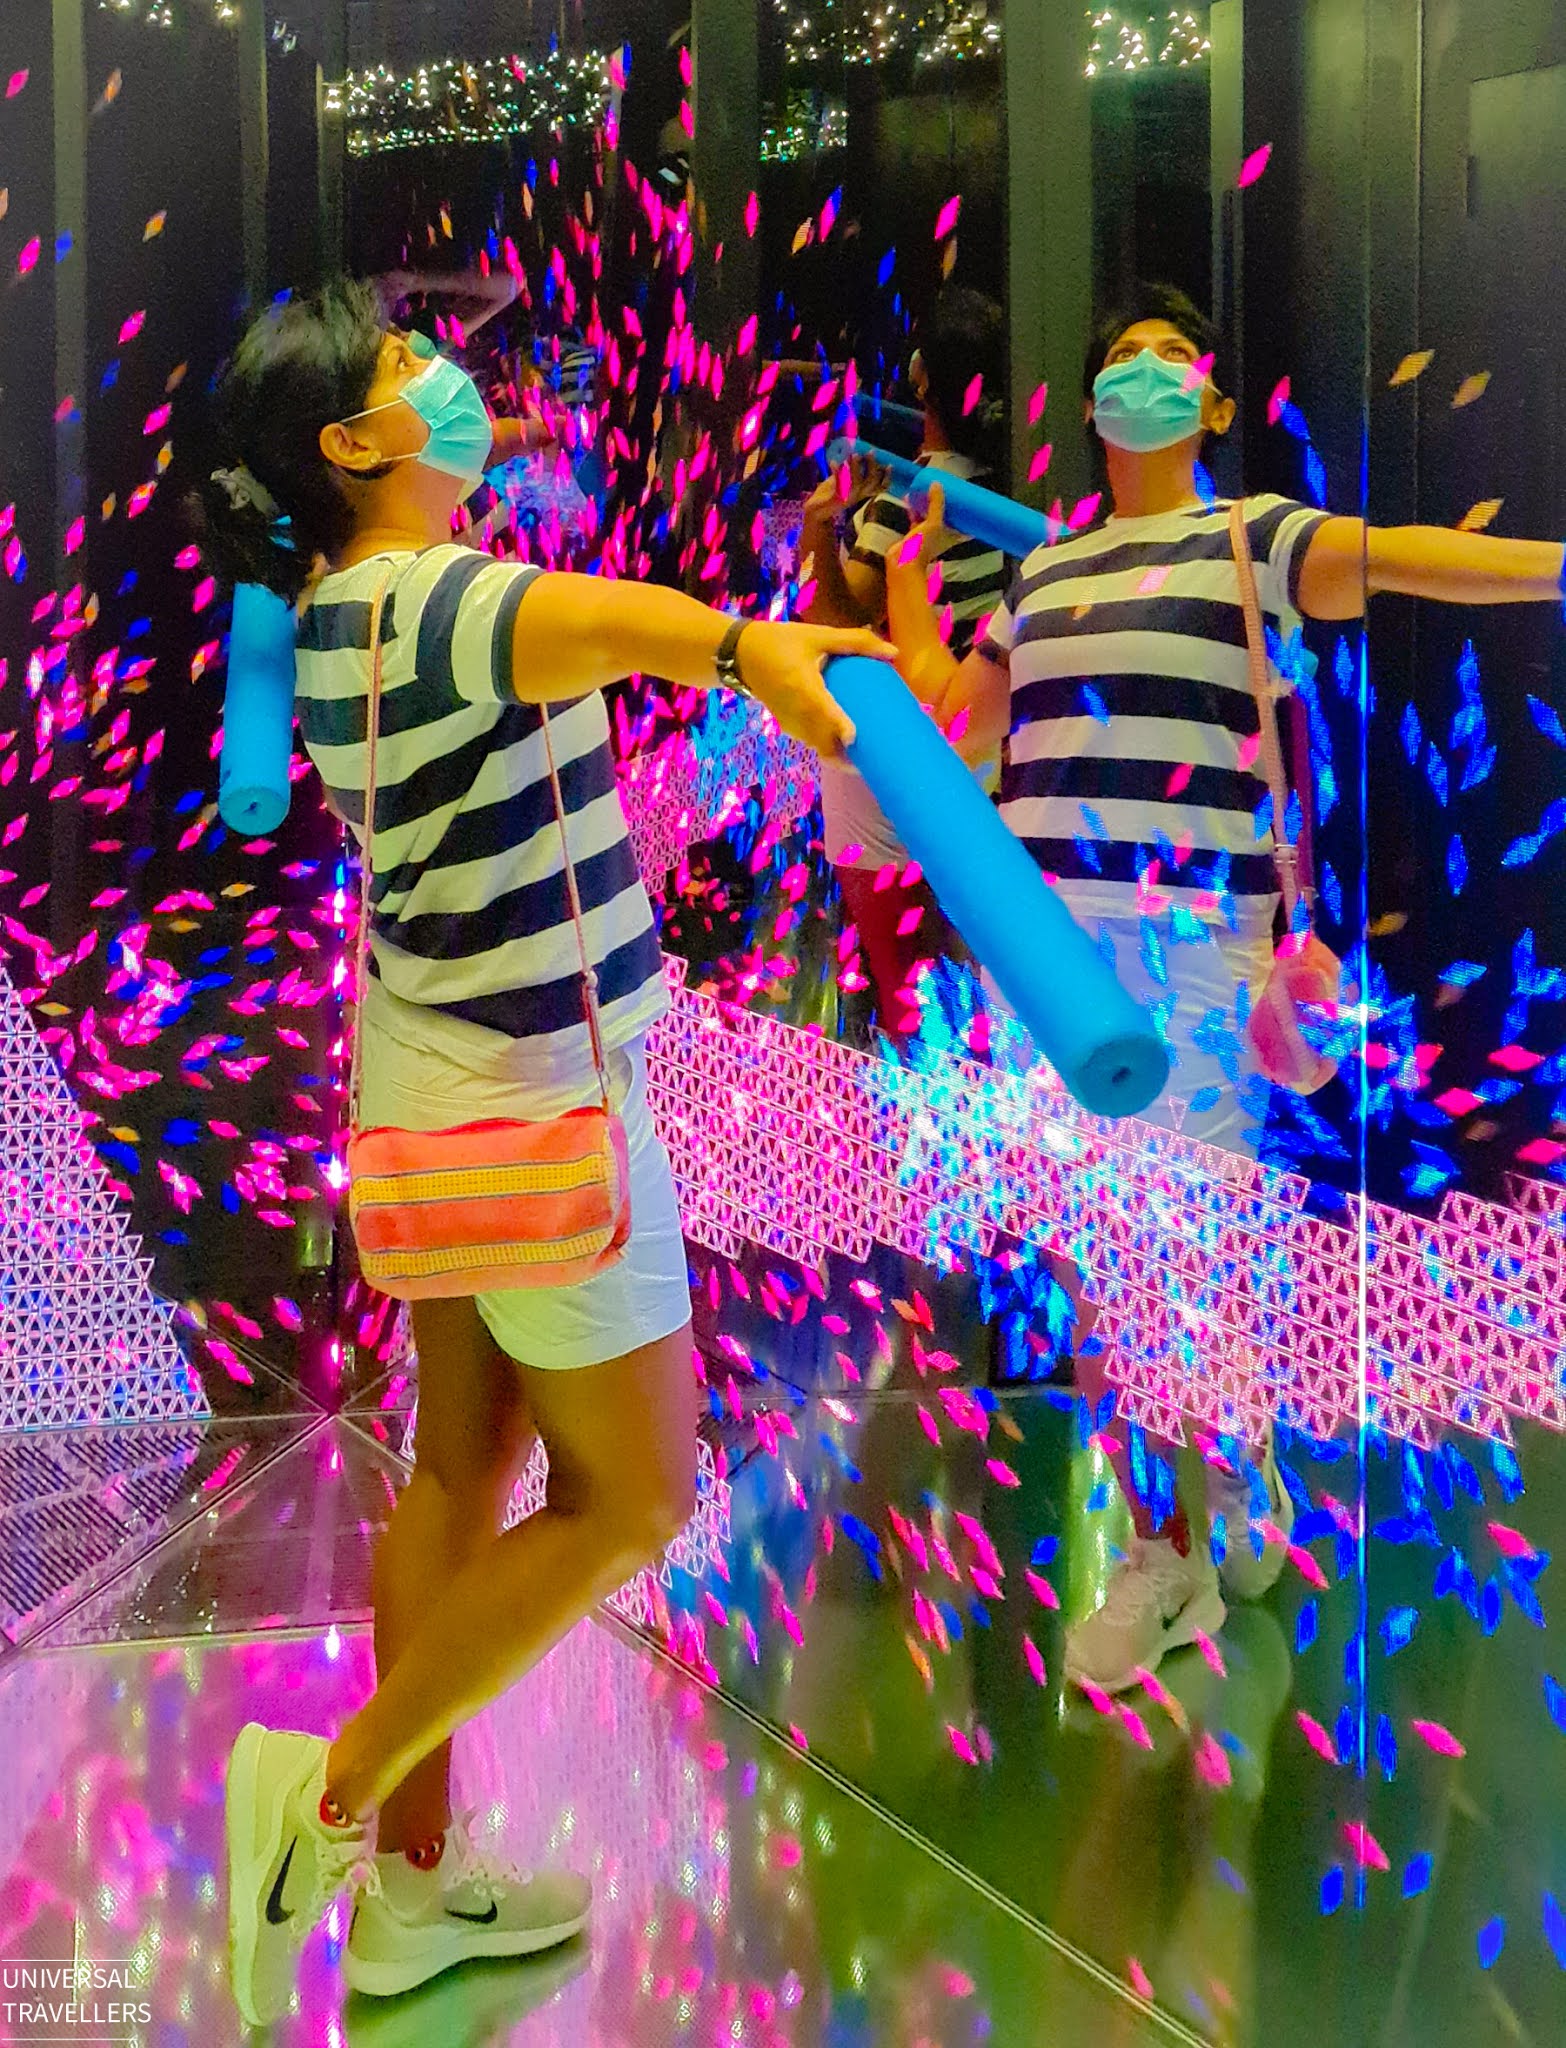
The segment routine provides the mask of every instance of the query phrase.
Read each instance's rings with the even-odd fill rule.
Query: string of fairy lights
[[[1135,73],[1156,68],[1189,68],[1207,61],[1212,51],[1203,10],[1175,7],[1159,11],[1106,8],[1090,10],[1092,40],[1085,68],[1088,78],[1119,73]]]
[[[430,60],[402,73],[384,65],[354,72],[326,89],[326,111],[344,118],[347,153],[353,156],[593,127],[602,121],[612,92],[609,58],[597,50],[573,55],[555,45],[544,56]],[[917,70],[973,61],[998,54],[1003,36],[998,0],[772,0],[785,60],[790,67],[911,60]],[[1205,7],[1131,8],[1087,7],[1085,74],[1090,79],[1196,67],[1211,57]],[[761,163],[784,164],[847,146],[847,103],[829,92],[791,85],[783,99],[762,108]],[[98,0],[100,9],[167,29],[176,25],[176,0]],[[237,19],[239,0],[203,0],[219,22]],[[291,50],[298,38],[286,21],[271,21],[271,39]]]
[[[180,19],[173,0],[97,0],[99,12],[139,21],[149,27],[170,30],[178,26]],[[274,17],[268,23],[269,39],[288,55],[298,47],[298,31],[285,20]],[[239,0],[207,0],[213,20],[230,25],[240,18]]]
[[[163,29],[172,29],[179,25],[179,11],[173,0],[98,0],[99,11],[141,20],[148,26]],[[240,12],[237,0],[208,0],[211,13],[216,20],[226,23],[236,21]]]
[[[899,7],[868,0],[856,9],[844,0],[817,0],[800,12],[792,0],[773,0],[782,27],[784,52],[790,67],[826,62],[867,63],[911,56],[916,66],[961,62],[999,52],[1002,24],[989,16],[983,0],[956,0],[956,5]],[[1086,9],[1088,42],[1083,71],[1090,80],[1204,65],[1211,53],[1204,8],[1135,9],[1100,7]],[[791,84],[783,100],[763,108],[761,162],[784,164],[847,146],[847,106],[842,98]]]
[[[908,54],[918,63],[962,61],[997,49],[1001,33],[998,3],[993,14],[988,0],[802,0],[773,0],[788,64],[809,64],[829,57],[850,63],[869,64]]]
[[[383,66],[352,73],[326,90],[326,110],[345,119],[347,152],[353,156],[442,144],[478,142],[597,125],[603,118],[611,93],[610,60],[606,52],[569,53],[557,47],[541,58],[505,57],[475,61],[451,59],[425,63],[404,74]]]
[[[867,65],[904,57],[917,67],[967,62],[997,54],[1003,33],[999,0],[773,0],[773,9],[787,64],[798,67],[828,60]],[[1084,70],[1089,77],[1163,67],[1185,68],[1202,62],[1210,55],[1205,6],[1155,8],[1089,7],[1084,11],[1089,39]]]

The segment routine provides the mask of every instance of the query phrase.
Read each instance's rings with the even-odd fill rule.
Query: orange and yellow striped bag
[[[364,1277],[384,1292],[404,1299],[572,1284],[587,1279],[617,1259],[629,1237],[628,1168],[624,1128],[617,1117],[592,1104],[545,1122],[484,1121],[425,1134],[379,1126],[354,1133],[349,1149],[350,1215]]]
[[[594,972],[588,957],[546,709],[540,705],[546,754],[564,852],[564,872],[582,960],[585,1012],[602,1100],[546,1121],[488,1120],[431,1132],[357,1126],[362,1052],[357,1031],[350,1084],[349,1211],[364,1278],[391,1297],[414,1299],[577,1284],[614,1264],[630,1235],[629,1165],[625,1129],[611,1105]],[[354,986],[362,1002],[369,933],[377,747],[382,681],[381,630],[387,583],[371,608],[372,681],[368,711],[365,826]]]

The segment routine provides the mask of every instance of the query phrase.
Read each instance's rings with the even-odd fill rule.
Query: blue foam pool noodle
[[[926,427],[926,418],[922,408],[909,407],[881,397],[878,393],[860,390],[854,394],[851,403],[856,418],[867,431],[878,432],[886,439],[895,438],[917,449],[922,443]]]
[[[290,800],[289,768],[293,742],[296,625],[293,607],[266,588],[247,583],[236,586],[230,636],[219,781],[219,812],[224,824],[241,837],[263,836],[276,830],[287,816]]]
[[[849,454],[869,457],[887,472],[893,484],[916,511],[921,511],[931,486],[938,483],[944,493],[945,524],[1019,561],[1050,539],[1048,522],[1042,513],[967,480],[857,439],[835,443],[828,455],[834,462]]]
[[[1162,1094],[1169,1073],[1169,1051],[1149,1012],[1129,996],[1098,948],[1074,919],[930,716],[889,664],[865,657],[838,657],[825,666],[826,686],[857,728],[847,755],[928,880],[939,903],[1076,1100],[1089,1112],[1106,1117],[1136,1116]]]

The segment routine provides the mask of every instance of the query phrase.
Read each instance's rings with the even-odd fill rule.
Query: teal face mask
[[[1134,359],[1105,368],[1094,381],[1094,425],[1103,441],[1131,452],[1148,453],[1176,445],[1200,433],[1205,379],[1193,382],[1189,363],[1167,361],[1150,349],[1143,349]]]
[[[424,447],[406,456],[386,457],[387,462],[414,460],[435,471],[458,479],[464,485],[464,496],[471,495],[483,479],[493,445],[493,426],[474,380],[451,359],[434,353],[428,364],[394,400],[353,417],[364,417],[397,404],[407,404],[424,423],[429,433]]]

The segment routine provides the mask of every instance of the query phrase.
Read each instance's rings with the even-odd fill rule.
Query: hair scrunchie
[[[223,488],[234,511],[253,509],[272,522],[281,516],[276,501],[246,465],[240,464],[231,469],[217,469],[212,472],[212,480]]]

